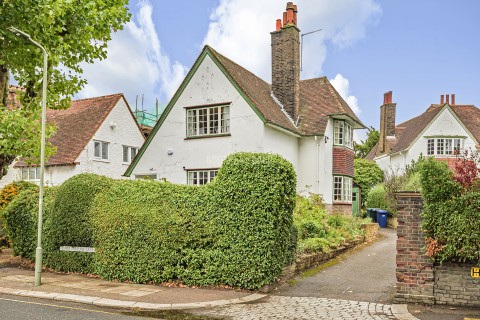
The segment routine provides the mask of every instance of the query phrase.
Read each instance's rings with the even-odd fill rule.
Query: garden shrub
[[[7,206],[18,194],[21,190],[28,189],[34,189],[39,187],[33,183],[22,181],[13,182],[3,187],[0,191],[0,240],[5,237],[4,225],[2,217],[2,212]]]
[[[385,210],[388,210],[387,195],[385,188],[383,184],[380,184],[371,189],[368,195],[367,207],[372,208],[377,208]]]
[[[426,253],[438,262],[452,259],[462,261],[475,261],[480,264],[480,185],[477,176],[474,180],[469,177],[470,183],[463,185],[457,181],[465,181],[464,177],[459,176],[459,173],[455,176],[445,163],[429,157],[420,167],[421,183],[422,189],[421,193],[424,200],[423,221],[422,227],[427,235],[426,244]]]
[[[294,213],[294,223],[298,231],[298,246],[297,253],[328,252],[341,245],[345,240],[349,241],[354,239],[358,235],[363,233],[361,226],[363,220],[355,217],[339,215],[336,214],[332,215],[328,214],[323,203],[319,202],[317,195],[311,195],[308,197],[297,196],[297,202]]]
[[[14,255],[19,255],[28,259],[34,261],[35,257],[35,249],[37,245],[37,233],[39,189],[28,188],[21,191],[10,203],[4,210],[3,214],[5,221],[5,230],[7,235],[11,241]],[[44,222],[51,211],[52,205],[57,191],[56,187],[45,188],[43,203],[44,203],[44,212],[42,216]]]
[[[232,286],[253,289],[272,282],[280,275],[284,266],[293,261],[295,248],[292,215],[295,204],[296,177],[292,165],[279,155],[239,153],[227,157],[213,182],[201,187],[176,185],[154,181],[136,180],[117,181],[108,189],[98,193],[91,211],[96,249],[96,270],[103,278],[142,283],[180,280],[189,285],[211,285],[224,284]]]
[[[366,202],[368,202],[368,196],[369,192],[373,187],[382,182],[384,177],[384,173],[375,161],[360,158],[356,158],[354,161],[354,181],[361,189],[363,195],[361,199],[363,207]]]
[[[45,265],[58,271],[70,272],[93,273],[93,254],[89,252],[74,252],[60,251],[59,246],[90,247],[94,247],[91,222],[89,212],[95,197],[98,193],[103,192],[111,186],[114,180],[106,177],[92,174],[79,174],[65,181],[59,188],[51,213],[46,220],[44,227],[44,263]]]

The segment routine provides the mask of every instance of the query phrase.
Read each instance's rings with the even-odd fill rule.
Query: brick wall
[[[433,261],[428,257],[424,255],[424,235],[421,228],[421,214],[423,203],[419,193],[405,192],[397,193],[398,205],[398,210],[397,219],[398,223],[397,232],[397,239],[396,272],[397,280],[395,300],[402,303],[407,302],[420,302],[428,304],[434,304],[434,276]]]
[[[459,264],[444,262],[442,265],[435,268],[435,284],[434,289],[435,303],[449,305],[475,307],[480,307],[480,278],[472,278],[470,274],[471,268],[476,265],[472,264]]]
[[[419,194],[411,192],[401,192],[396,194],[398,202],[398,211],[397,218],[398,222],[397,235],[396,275],[397,279],[395,299],[399,303],[414,302],[420,302],[428,304],[438,304],[458,306],[480,307],[480,279],[471,277],[470,272],[473,264],[445,262],[437,267],[430,258],[424,255],[424,240],[425,236],[421,228],[421,214],[423,203]]]
[[[345,175],[354,176],[354,150],[347,148],[338,146],[334,146],[333,151],[333,174]]]

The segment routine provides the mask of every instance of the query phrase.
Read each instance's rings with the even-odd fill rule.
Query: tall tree
[[[379,132],[372,126],[368,128],[367,139],[363,141],[363,140],[359,142],[361,143],[354,142],[355,159],[356,158],[365,158],[375,145],[378,143],[379,139]]]
[[[107,42],[111,39],[111,33],[121,29],[130,18],[127,7],[128,0],[2,0],[0,4],[0,178],[4,175],[5,169],[14,157],[22,155],[27,161],[36,162],[39,158],[40,107],[43,59],[41,50],[25,39],[17,36],[6,29],[13,26],[29,34],[34,40],[43,45],[49,54],[48,65],[48,85],[47,104],[49,108],[62,109],[69,108],[72,96],[85,85],[86,80],[82,78],[82,63],[92,63],[97,59],[102,59],[106,57]],[[8,97],[9,75],[10,73],[25,90],[19,92],[20,107],[15,108],[9,107]],[[53,129],[49,128],[48,133],[52,135]],[[50,147],[48,153],[53,152]]]

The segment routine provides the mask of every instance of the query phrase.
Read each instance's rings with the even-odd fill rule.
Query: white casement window
[[[22,167],[21,170],[21,180],[26,181],[39,180],[40,178],[40,167]]]
[[[138,152],[138,148],[127,146],[124,145],[123,148],[123,162],[126,163],[131,163],[135,157]]]
[[[187,137],[205,136],[208,135],[224,134],[230,132],[230,125],[229,106],[221,106],[195,108],[187,109]]]
[[[351,125],[347,122],[339,120],[335,120],[334,123],[334,144],[337,145],[342,145],[351,148],[353,148],[353,129]]]
[[[94,158],[98,160],[108,160],[109,158],[109,144],[108,142],[100,141],[94,141]]]
[[[459,138],[431,138],[427,140],[427,155],[454,155],[459,154],[463,143],[463,139]]]
[[[334,176],[333,200],[335,202],[345,202],[349,203],[352,202],[352,179],[351,177],[341,176]]]
[[[188,185],[203,185],[208,183],[212,181],[218,173],[218,169],[213,169],[215,170],[192,170],[187,172],[187,181]]]

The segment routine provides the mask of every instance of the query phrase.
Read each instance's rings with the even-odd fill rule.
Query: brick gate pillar
[[[428,304],[434,304],[434,276],[433,261],[428,257],[424,255],[424,235],[421,226],[422,219],[421,216],[423,206],[423,202],[419,193],[415,192],[400,192],[396,194],[398,202],[398,211],[397,218],[398,222],[397,235],[396,275],[397,279],[395,299],[398,303],[412,302],[420,302]]]

